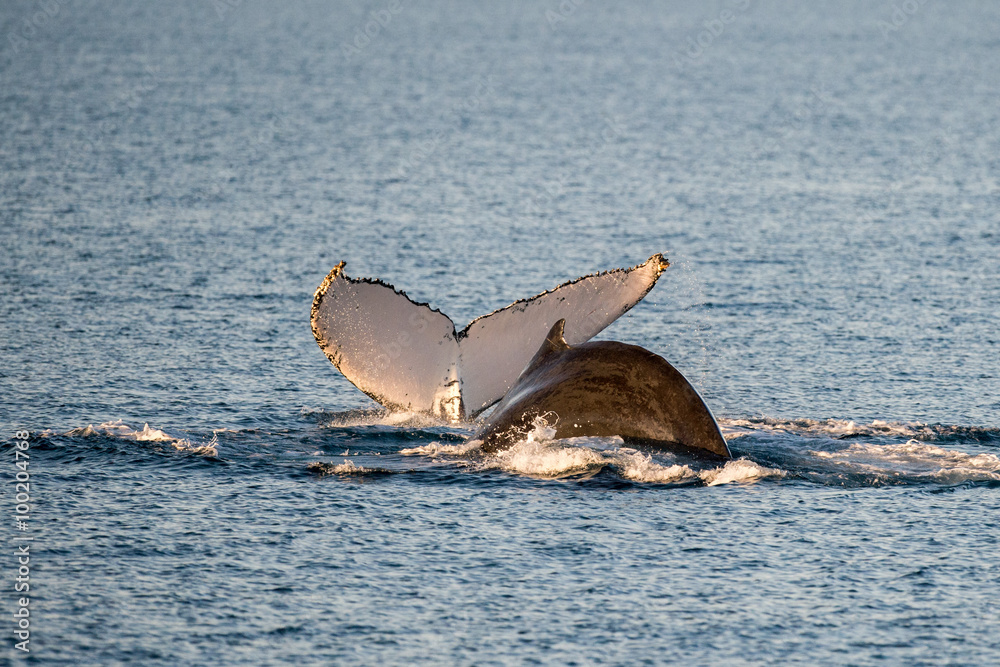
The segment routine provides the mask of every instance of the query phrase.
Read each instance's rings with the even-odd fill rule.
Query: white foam
[[[364,474],[370,472],[370,469],[356,465],[352,460],[345,459],[342,464],[338,464],[319,462],[313,462],[307,465],[307,469],[311,471],[326,475],[334,474],[347,476]]]
[[[621,476],[632,481],[651,483],[675,483],[692,480],[697,477],[697,473],[688,466],[679,464],[665,465],[654,462],[651,456],[634,451],[623,450],[616,455],[615,466]]]
[[[174,448],[180,451],[187,451],[201,455],[214,457],[218,455],[217,449],[218,441],[216,431],[209,443],[199,444],[194,444],[188,439],[171,436],[164,431],[151,427],[146,422],[141,430],[136,430],[120,419],[113,422],[105,422],[96,427],[92,425],[67,431],[66,436],[84,436],[103,435],[143,442],[162,442],[171,444]]]
[[[701,480],[709,486],[733,482],[746,483],[769,477],[784,476],[784,471],[764,467],[744,459],[728,462],[722,467],[699,471],[685,464],[658,461],[650,454],[626,447],[620,437],[583,437],[554,440],[556,430],[539,417],[525,439],[479,463],[479,469],[499,469],[516,474],[549,479],[596,473],[606,467],[612,468],[623,478],[637,482],[666,484],[683,483]],[[453,454],[466,454],[482,443],[471,441],[461,446],[441,445],[437,443],[404,451],[404,453],[431,454],[442,452]]]
[[[918,436],[931,437],[938,434],[939,429],[920,422],[893,422],[874,420],[868,424],[856,422],[852,420],[832,419],[819,420],[813,419],[779,419],[767,417],[751,419],[718,419],[720,426],[727,439],[739,437],[753,431],[774,431],[801,434],[805,433],[842,438],[854,436],[892,436],[912,438]]]
[[[563,446],[552,442],[530,439],[518,443],[495,456],[499,467],[507,471],[530,476],[552,478],[582,473],[599,469],[608,463],[603,454],[588,448],[575,446]]]
[[[302,415],[321,414],[329,414],[330,420],[326,422],[326,426],[345,428],[371,426],[383,426],[414,429],[431,428],[455,425],[425,413],[411,412],[396,412],[385,410],[355,410],[339,413],[327,413],[323,410],[302,408]]]
[[[367,472],[367,469],[361,466],[356,465],[353,461],[345,459],[343,463],[333,466],[328,468],[328,472],[335,474],[355,474]]]
[[[171,442],[176,440],[161,430],[152,428],[146,422],[143,427],[142,431],[135,432],[135,439],[138,441],[162,441]]]
[[[550,426],[545,417],[536,417],[531,430],[525,439],[498,453],[487,467],[498,467],[506,471],[536,477],[555,478],[588,472],[595,472],[608,463],[602,454],[589,448],[577,446],[580,441],[588,441],[587,437],[560,441],[553,441],[556,431],[555,426]]]
[[[186,450],[203,456],[218,457],[218,452],[217,448],[218,444],[218,437],[216,433],[213,433],[212,439],[206,444],[192,447],[190,442],[186,440],[181,441],[187,444],[187,448],[177,448]]]
[[[845,449],[833,452],[815,451],[809,453],[821,458],[867,472],[894,477],[904,476],[947,483],[958,483],[964,481],[1000,481],[1000,457],[989,453],[971,454],[959,451],[945,449],[910,439],[907,443],[882,445],[855,442]]]
[[[725,465],[720,468],[702,471],[698,476],[709,486],[713,486],[731,483],[745,483],[754,482],[767,477],[783,477],[786,473],[780,469],[768,468],[747,459],[728,460]]]
[[[451,444],[445,444],[435,441],[425,445],[401,450],[400,453],[404,455],[421,455],[435,457],[443,455],[452,456],[461,456],[466,454],[479,448],[481,441],[470,440],[464,443],[455,445]]]

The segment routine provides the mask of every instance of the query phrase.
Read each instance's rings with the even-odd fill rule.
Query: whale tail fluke
[[[641,265],[585,276],[478,318],[459,333],[449,317],[426,304],[414,302],[404,293],[379,280],[350,278],[344,274],[344,261],[335,266],[317,289],[312,303],[311,322],[315,339],[328,358],[353,384],[380,403],[393,409],[425,412],[453,422],[480,413],[500,399],[512,385],[557,321],[565,320],[564,340],[573,346],[587,341],[639,302],[650,291],[669,264],[659,253]]]
[[[345,262],[340,262],[328,275],[316,290],[311,311],[312,330],[318,344],[333,364],[356,386],[378,402],[392,409],[428,413],[450,420],[457,420],[463,415],[457,369],[458,347],[454,325],[447,316],[425,304],[414,302],[405,293],[377,280],[348,278],[344,272]]]

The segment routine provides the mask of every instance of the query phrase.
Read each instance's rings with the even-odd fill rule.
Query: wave
[[[742,458],[729,461],[721,468],[704,471],[699,475],[707,485],[712,486],[736,482],[741,483],[752,482],[767,478],[782,478],[788,475],[786,471],[775,468],[769,468],[750,460]]]
[[[732,483],[747,483],[770,477],[783,477],[784,471],[763,466],[746,459],[731,460],[719,467],[700,469],[693,463],[679,463],[671,453],[648,454],[625,446],[621,437],[583,437],[554,440],[555,430],[542,420],[537,421],[525,438],[507,449],[491,456],[483,455],[480,449],[481,442],[472,440],[460,445],[446,445],[435,442],[428,445],[401,450],[401,454],[412,455],[460,457],[467,460],[470,455],[480,455],[474,469],[483,470],[497,469],[510,473],[541,479],[580,478],[592,477],[603,470],[608,470],[622,478],[634,482],[660,484],[703,484],[709,486]]]
[[[888,437],[938,441],[942,440],[984,443],[1000,443],[1000,427],[929,424],[918,422],[898,422],[874,420],[870,423],[859,423],[852,420],[834,419],[781,419],[762,416],[760,417],[719,419],[718,423],[728,441],[754,432],[781,432],[800,435],[812,435],[845,439],[863,437]]]
[[[723,466],[698,469],[697,464],[658,460],[654,455],[625,447],[614,449],[579,441],[593,440],[588,437],[551,442],[521,442],[497,456],[496,465],[505,471],[534,477],[551,478],[594,474],[606,468],[624,479],[640,483],[665,484],[701,484],[713,486],[731,483],[752,483],[769,477],[780,478],[786,473],[779,469],[766,467],[747,459],[728,460]],[[669,459],[674,458],[668,454],[657,455]]]
[[[900,444],[879,445],[863,443],[855,443],[844,449],[832,452],[822,451],[811,451],[812,455],[850,468],[855,472],[874,476],[885,481],[900,479],[951,484],[966,482],[1000,481],[1000,457],[990,453],[973,454],[943,448],[913,440]]]
[[[736,458],[721,464],[685,455],[630,447],[619,437],[555,439],[555,430],[539,422],[526,437],[505,451],[490,455],[482,451],[480,442],[469,439],[475,424],[449,425],[421,414],[368,410],[333,412],[314,410],[303,413],[317,418],[314,426],[267,429],[218,428],[208,431],[172,432],[144,423],[139,427],[120,419],[60,432],[50,430],[39,433],[42,438],[69,438],[86,448],[122,447],[121,452],[137,451],[132,443],[151,444],[150,451],[179,451],[216,459],[223,447],[231,463],[241,462],[253,467],[288,466],[301,472],[303,464],[321,475],[357,477],[418,471],[433,472],[433,480],[492,471],[528,478],[585,480],[599,475],[601,479],[652,485],[711,486],[780,481],[856,488],[889,485],[926,485],[956,486],[966,483],[1000,485],[999,428],[872,420],[868,423],[834,419],[783,419],[756,417],[722,419],[720,424]],[[331,462],[307,463],[326,452],[343,452]]]
[[[437,442],[401,450],[400,454],[456,459],[476,470],[494,469],[518,475],[546,479],[589,478],[605,470],[625,480],[653,484],[689,484],[709,486],[783,479],[830,485],[853,487],[928,483],[955,485],[967,482],[1000,482],[1000,455],[985,450],[997,435],[997,428],[880,421],[861,423],[848,420],[780,419],[761,417],[722,420],[720,425],[738,457],[719,466],[708,466],[665,452],[648,453],[627,447],[621,438],[575,438],[554,440],[555,431],[540,420],[525,438],[508,449],[494,455],[485,455],[475,440],[456,445]],[[846,445],[844,439],[864,439]],[[966,443],[947,448],[941,444]]]
[[[113,422],[105,422],[95,426],[91,424],[85,427],[73,429],[64,433],[58,433],[51,431],[45,431],[40,434],[46,437],[54,435],[91,437],[102,436],[139,442],[153,442],[170,444],[177,450],[209,457],[218,457],[218,433],[228,431],[228,429],[221,429],[214,431],[211,440],[206,443],[194,443],[186,438],[172,436],[161,430],[151,427],[145,422],[141,430],[133,428],[120,419]]]
[[[434,441],[426,445],[399,450],[401,455],[421,455],[435,457],[443,455],[452,456],[462,456],[479,449],[481,443],[479,441],[471,440],[460,444],[452,445]]]
[[[343,477],[356,477],[376,475],[386,475],[395,474],[402,471],[396,471],[375,467],[367,467],[358,465],[346,458],[342,463],[338,464],[334,463],[314,462],[310,463],[306,468],[311,472],[316,473],[322,476],[331,475],[335,475]]]
[[[372,426],[384,426],[407,429],[419,429],[449,426],[451,423],[425,413],[413,412],[395,412],[384,408],[362,409],[355,409],[344,411],[330,411],[320,408],[311,408],[305,407],[300,410],[301,416],[317,418],[323,425],[330,427],[345,428]]]
[[[376,440],[397,440],[410,441],[431,438],[463,442],[471,435],[475,425],[470,423],[458,425],[437,418],[427,414],[414,412],[393,412],[383,408],[373,409],[358,409],[339,412],[334,412],[312,408],[303,408],[301,414],[317,421],[321,428],[333,430],[344,436],[356,436]]]

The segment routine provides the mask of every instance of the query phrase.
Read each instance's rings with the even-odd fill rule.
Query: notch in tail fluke
[[[501,399],[538,349],[540,343],[558,320],[565,319],[565,338],[571,346],[586,342],[639,302],[647,294],[670,263],[658,253],[639,266],[587,275],[479,318],[458,333],[449,317],[425,303],[414,302],[406,294],[379,280],[350,278],[344,274],[344,262],[337,264],[316,290],[311,311],[311,326],[318,344],[334,365],[358,388],[390,409],[422,412],[455,422],[476,415]]]

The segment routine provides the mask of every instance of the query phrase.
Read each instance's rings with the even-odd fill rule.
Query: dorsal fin
[[[537,354],[546,355],[554,351],[569,349],[569,346],[564,337],[566,319],[561,317],[552,327],[548,333],[544,342]]]
[[[522,371],[522,375],[533,370],[542,363],[551,355],[561,351],[570,349],[569,345],[566,341],[564,336],[565,324],[565,317],[555,323],[549,331],[546,337],[530,361]]]

